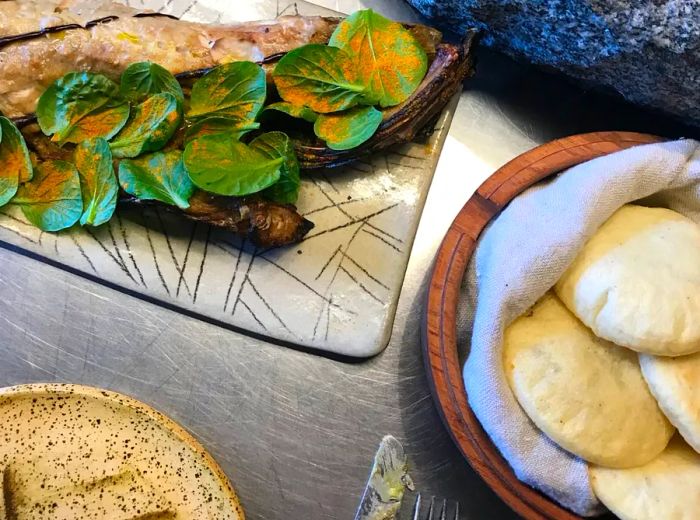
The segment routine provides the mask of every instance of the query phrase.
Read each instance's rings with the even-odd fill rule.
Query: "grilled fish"
[[[330,18],[289,16],[270,22],[258,22],[227,26],[202,24],[182,21],[165,16],[138,16],[145,14],[122,5],[101,1],[72,0],[59,2],[47,0],[0,0],[0,109],[7,117],[18,117],[34,112],[38,98],[53,81],[71,71],[88,70],[116,79],[131,62],[151,61],[161,64],[175,74],[212,67],[226,62],[246,60],[258,62],[308,43],[327,42],[338,21]]]
[[[308,43],[326,43],[339,22],[338,18],[287,16],[268,22],[256,22],[233,25],[208,25],[177,20],[157,13],[143,13],[122,5],[103,0],[0,0],[0,111],[11,117],[26,116],[34,111],[38,97],[52,81],[73,70],[92,70],[116,79],[124,68],[133,61],[155,61],[182,78],[188,78],[219,64],[239,60],[248,60],[262,63],[273,62],[287,51]],[[422,25],[413,25],[408,27],[432,60],[427,76],[416,92],[405,102],[384,112],[383,122],[375,136],[358,149],[341,152],[330,150],[317,140],[297,140],[296,146],[301,166],[306,169],[337,166],[396,144],[412,140],[444,107],[449,100],[461,87],[463,80],[473,72],[472,51],[477,35],[471,31],[460,45],[444,42],[440,32]]]
[[[0,111],[19,122],[37,157],[49,158],[66,153],[38,134],[32,118],[39,96],[53,81],[71,71],[88,70],[116,79],[131,62],[155,61],[186,81],[219,64],[242,60],[272,64],[287,52],[307,43],[326,43],[339,22],[339,18],[286,16],[273,21],[228,25],[212,25],[181,21],[166,15],[143,12],[104,0],[0,0]],[[383,121],[374,137],[358,148],[346,151],[332,151],[314,137],[297,139],[295,145],[301,168],[308,169],[337,166],[397,144],[410,141],[441,111],[452,96],[461,89],[462,81],[473,72],[472,50],[477,35],[470,32],[461,44],[445,43],[440,32],[421,25],[407,26],[431,58],[429,71],[417,91],[404,103],[384,111]],[[260,246],[277,246],[299,241],[314,225],[299,215],[294,206],[277,204],[255,197],[238,198],[215,196],[200,192],[193,197],[190,209],[183,212],[186,217],[219,226],[249,237]],[[140,203],[131,197],[123,196],[123,203]]]

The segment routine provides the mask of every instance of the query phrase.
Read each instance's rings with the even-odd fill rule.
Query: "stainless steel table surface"
[[[309,354],[253,339],[135,298],[14,252],[0,248],[0,386],[43,381],[71,382],[104,387],[132,395],[170,415],[204,443],[232,479],[250,519],[352,519],[377,444],[384,434],[392,433],[404,443],[417,487],[427,493],[461,501],[464,519],[515,518],[462,459],[445,430],[434,407],[424,372],[420,338],[424,290],[432,259],[448,224],[475,188],[498,166],[540,142],[577,132],[595,130],[642,130],[673,136],[693,136],[696,132],[604,96],[580,90],[567,82],[489,52],[480,51],[477,78],[468,81],[430,193],[407,273],[390,344],[384,353],[367,361],[353,364]]]

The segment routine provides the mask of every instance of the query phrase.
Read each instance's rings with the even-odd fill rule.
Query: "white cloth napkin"
[[[458,330],[464,341],[470,341],[470,350],[463,374],[470,405],[486,431],[520,480],[541,491],[575,513],[589,517],[604,509],[593,495],[584,462],[561,449],[536,428],[519,406],[508,385],[502,365],[502,343],[504,328],[531,306],[558,280],[587,239],[622,205],[634,201],[643,205],[666,207],[681,213],[700,223],[700,144],[692,139],[640,146],[593,160],[567,170],[552,180],[538,184],[517,197],[486,230],[480,240],[462,285]]]

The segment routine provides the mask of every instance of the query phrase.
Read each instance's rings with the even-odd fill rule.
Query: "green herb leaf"
[[[81,225],[87,225],[98,226],[110,220],[116,207],[118,191],[118,187],[112,164],[112,155],[108,143],[101,137],[93,140],[85,141],[77,146],[74,153],[74,161],[80,177],[80,182],[83,201],[83,211],[80,221]]]
[[[242,123],[246,124],[254,122],[264,103],[266,96],[266,76],[264,70],[259,65],[246,61],[230,63],[216,67],[194,83],[191,94],[189,118],[197,118],[213,116],[219,116],[237,119]]]
[[[130,64],[123,72],[120,79],[120,91],[123,96],[130,101],[136,103],[142,102],[150,95],[167,92],[172,93],[181,105],[184,101],[184,95],[181,87],[179,83],[172,73],[163,67],[153,62],[139,62]]]
[[[373,107],[358,107],[346,112],[321,115],[314,125],[315,135],[324,140],[329,148],[335,150],[346,150],[354,148],[365,142],[373,136],[382,121],[382,113]]]
[[[428,59],[425,51],[409,31],[400,24],[387,19],[368,8],[354,13],[339,24],[331,37],[329,45],[342,49],[352,57],[361,78],[362,83],[368,87],[367,97],[371,104],[378,102],[382,107],[394,106],[406,100],[417,88],[427,72]]]
[[[19,184],[30,180],[33,172],[28,150],[23,136],[13,123],[7,118],[0,116],[0,165],[3,165],[0,169],[0,206],[4,205],[10,201],[17,191]]]
[[[269,111],[276,112],[280,112],[292,117],[305,120],[310,123],[314,123],[318,118],[318,114],[308,107],[296,105],[288,102],[278,102],[266,106],[263,111],[263,115]]]
[[[124,104],[124,100],[120,95],[118,86],[103,75],[84,72],[73,72],[65,75],[57,80],[43,93],[39,99],[36,112],[39,126],[45,135],[53,135],[53,141],[63,142],[78,122],[86,116],[100,109],[112,108]]]
[[[229,133],[236,140],[240,140],[242,136],[249,132],[260,128],[260,124],[255,122],[249,123],[242,123],[240,120],[226,117],[209,117],[195,122],[186,132],[185,137],[185,145],[191,141],[204,135],[209,135],[225,133]]]
[[[250,143],[250,148],[259,151],[269,158],[274,159],[280,157],[284,159],[280,169],[280,178],[275,184],[264,190],[263,195],[267,198],[280,203],[295,203],[298,198],[300,183],[300,167],[295,153],[293,144],[287,135],[281,132],[269,132],[258,137]]]
[[[123,128],[129,118],[130,110],[130,106],[126,101],[122,104],[112,108],[99,109],[87,115],[78,121],[64,138],[62,142],[76,143],[95,138],[103,138],[109,140]]]
[[[280,95],[284,100],[295,105],[306,106],[319,113],[329,113],[347,109],[360,103],[365,91],[354,62],[348,54],[340,49],[319,44],[310,44],[298,48],[286,54],[278,63],[273,73],[274,80]]]
[[[270,158],[262,152],[237,141],[227,134],[204,135],[186,145],[183,157],[185,167],[193,183],[203,190],[223,195],[240,196],[258,192],[270,186],[279,180],[281,167],[284,161],[283,157]]]
[[[70,227],[80,219],[82,212],[82,200],[79,175],[74,165],[65,161],[53,160],[41,163],[36,167],[33,179],[19,187],[13,202],[20,205],[25,217],[34,225],[45,231],[56,231]]]
[[[122,160],[119,166],[119,182],[124,191],[141,199],[156,200],[185,209],[189,207],[189,199],[194,191],[194,187],[184,167],[181,151],[174,150],[165,153],[159,152],[141,157],[134,160]]]
[[[110,144],[113,155],[118,158],[135,157],[144,152],[160,150],[167,143],[177,129],[182,119],[180,108],[176,98],[171,93],[160,93],[152,96],[133,109],[131,118],[126,125]]]

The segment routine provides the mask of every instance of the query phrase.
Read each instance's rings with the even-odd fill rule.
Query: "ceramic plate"
[[[146,405],[121,394],[79,385],[37,384],[0,389],[0,478],[3,492],[0,497],[0,518],[23,520],[27,519],[80,520],[109,518],[113,520],[204,519],[238,520],[244,518],[238,499],[222,470],[197,441],[173,421]]]
[[[44,233],[28,223],[19,209],[8,205],[0,210],[0,244],[39,256],[58,266],[154,302],[184,310],[232,328],[290,344],[355,357],[370,357],[387,346],[410,252],[432,177],[454,112],[455,97],[438,121],[429,139],[392,148],[388,153],[376,154],[349,166],[303,176],[298,210],[316,225],[301,244],[270,250],[258,249],[231,234],[171,215],[157,209],[134,211],[119,209],[110,222],[97,228],[78,228],[55,234]],[[279,14],[333,14],[328,10],[302,2],[249,0],[244,2],[129,0],[133,8],[160,10],[191,21],[229,23],[242,19],[273,19]]]

